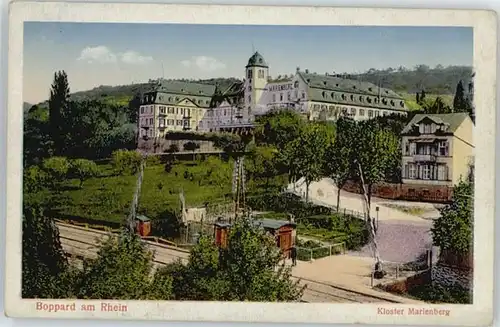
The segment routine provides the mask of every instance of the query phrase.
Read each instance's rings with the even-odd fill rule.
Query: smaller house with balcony
[[[454,187],[461,179],[467,180],[473,162],[474,150],[473,134],[474,124],[467,113],[450,113],[446,114],[416,114],[402,132],[402,176],[403,184],[409,184],[429,187],[436,186]]]

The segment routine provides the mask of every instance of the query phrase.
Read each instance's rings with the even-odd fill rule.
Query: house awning
[[[437,140],[434,138],[423,138],[421,139],[415,139],[414,142],[419,143],[433,143]]]

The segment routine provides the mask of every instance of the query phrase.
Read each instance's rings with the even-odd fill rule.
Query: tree
[[[51,88],[49,102],[49,120],[51,137],[54,142],[55,150],[56,155],[60,155],[64,149],[64,135],[67,131],[64,117],[68,110],[68,106],[70,91],[67,75],[65,71],[59,71],[54,74],[54,79]]]
[[[337,122],[337,132],[335,141],[331,142],[327,148],[325,153],[325,157],[324,161],[325,165],[325,171],[326,175],[332,178],[337,188],[337,211],[339,211],[340,205],[340,196],[341,190],[345,184],[353,174],[353,158],[355,149],[353,147],[354,140],[356,137],[356,129],[355,122],[349,118],[341,117]]]
[[[199,143],[193,142],[194,141],[189,141],[183,145],[184,150],[187,151],[192,151],[193,153],[193,161],[195,161],[195,151],[200,148],[200,147]]]
[[[462,112],[467,111],[467,102],[465,94],[465,92],[462,80],[460,80],[457,85],[455,94],[453,102],[453,106],[454,112]]]
[[[88,179],[96,176],[99,172],[98,166],[93,161],[85,159],[76,159],[71,162],[71,167],[70,171],[81,181],[79,187],[82,188],[84,181]]]
[[[452,111],[450,107],[444,103],[444,102],[442,98],[438,96],[432,103],[427,101],[428,102],[422,102],[421,104],[425,113],[432,114],[438,114],[451,113]]]
[[[261,117],[259,117],[257,121],[258,125],[255,132],[258,143],[264,143],[276,146],[279,150],[283,150],[287,144],[298,137],[304,124],[304,119],[297,113],[291,110],[282,110],[278,111],[273,111]]]
[[[63,282],[63,276],[67,268],[67,261],[62,248],[59,238],[59,231],[53,220],[49,217],[44,216],[41,205],[33,205],[27,206],[26,203],[23,209],[22,236],[22,298],[58,298],[65,295],[67,287]]]
[[[425,90],[422,89],[420,97],[420,102],[423,102],[426,98],[426,94]]]
[[[309,187],[312,182],[320,179],[324,171],[324,162],[326,150],[329,144],[333,141],[334,137],[332,129],[328,125],[320,124],[309,124],[304,127],[302,131],[296,139],[288,143],[284,152],[285,159],[289,164],[291,177],[297,179],[304,178],[306,185],[306,203],[308,200]]]
[[[399,149],[399,142],[397,137],[388,130],[378,128],[376,124],[372,121],[364,121],[357,124],[357,137],[352,147],[355,149],[354,161],[357,166],[357,174],[361,182],[365,206],[365,219],[370,236],[374,251],[374,256],[377,262],[378,267],[380,264],[380,258],[375,237],[376,229],[373,219],[371,217],[371,204],[372,188],[375,183],[384,179],[387,167],[394,155]]]
[[[177,263],[166,268],[173,277],[173,286],[176,300],[243,301],[275,302],[280,301],[297,301],[302,297],[303,289],[298,287],[298,283],[291,280],[290,268],[279,265],[283,258],[275,243],[274,238],[269,236],[253,222],[243,217],[237,221],[231,228],[228,239],[227,247],[219,250],[210,239],[205,236],[201,237],[198,244],[193,248],[187,266]]]
[[[83,269],[75,281],[75,289],[77,298],[86,299],[106,299],[139,300],[156,299],[167,300],[171,298],[171,279],[158,271],[151,279],[153,266],[153,253],[147,249],[138,236],[124,231],[118,236],[109,235],[108,240],[104,240],[97,254],[97,258],[85,261]]]
[[[473,243],[473,203],[474,197],[473,184],[466,181],[460,181],[453,189],[452,202],[440,210],[440,217],[434,220],[431,230],[434,245],[438,246],[443,250],[450,250],[458,254],[466,254],[470,253]]]
[[[64,157],[59,157],[55,156],[57,157],[52,157],[48,158],[43,161],[43,168],[48,175],[51,182],[52,187],[57,188],[67,177],[68,171],[70,167],[69,161]]]
[[[244,139],[240,136],[235,134],[229,133],[223,133],[212,138],[215,146],[221,149],[231,157],[234,158],[241,156],[249,142],[249,139]]]
[[[277,158],[277,149],[272,146],[257,146],[250,155],[249,165],[247,165],[247,170],[253,177],[265,179],[266,183],[266,190],[268,190],[269,186],[270,179],[275,176],[279,173],[279,164]]]
[[[142,162],[142,157],[140,153],[136,151],[132,150],[118,150],[112,153],[112,159],[111,163],[113,167],[117,174],[121,175],[125,173],[133,174],[137,173],[139,169]]]

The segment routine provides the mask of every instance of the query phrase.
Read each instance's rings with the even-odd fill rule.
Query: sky
[[[270,66],[270,75],[275,76],[294,73],[297,67],[322,74],[335,72],[360,73],[372,68],[380,69],[403,66],[410,69],[422,63],[431,67],[438,65],[472,65],[473,49],[473,29],[466,27],[370,27],[348,26],[286,26],[151,24],[38,22],[26,22],[24,28],[24,101],[33,104],[48,99],[50,86],[56,71],[65,70],[68,75],[71,92],[86,90],[102,85],[120,85],[146,81],[157,78],[181,78],[244,77],[245,65],[255,49],[260,52]]]

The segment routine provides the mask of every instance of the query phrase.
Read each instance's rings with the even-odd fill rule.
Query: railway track
[[[292,279],[299,280],[299,285],[303,286],[307,285],[302,298],[302,302],[315,303],[398,303],[398,301],[363,293],[326,283],[297,277],[292,277]]]
[[[299,285],[306,286],[301,302],[312,303],[397,303],[398,301],[354,291],[338,286],[317,281],[293,276],[292,279],[299,280]],[[65,252],[79,261],[84,258],[95,258],[97,255],[99,242],[103,241],[110,237],[108,233],[99,231],[85,229],[66,224],[58,224],[61,243]],[[153,261],[155,269],[180,259],[183,262],[187,262],[189,256],[189,252],[181,249],[177,249],[169,246],[157,244],[148,241],[144,241],[149,249],[154,251],[155,255]]]

